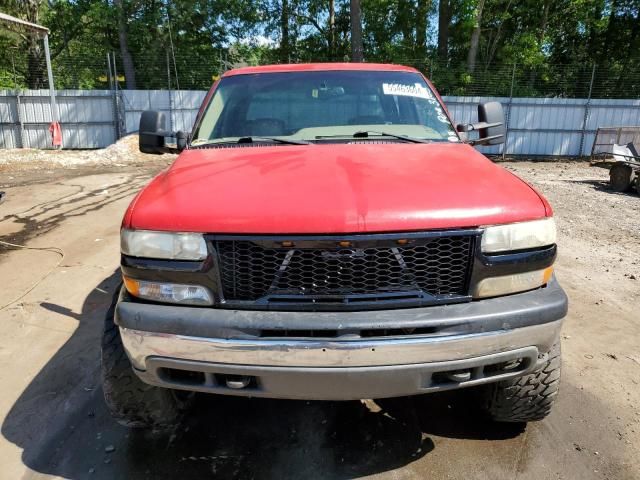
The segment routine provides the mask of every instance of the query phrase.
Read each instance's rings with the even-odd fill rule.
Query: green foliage
[[[364,48],[366,61],[403,63],[417,67],[431,78],[444,94],[513,95],[587,97],[593,75],[592,96],[640,97],[640,6],[637,0],[485,0],[481,18],[478,52],[473,72],[467,68],[467,58],[480,0],[361,0]],[[109,88],[106,55],[115,53],[119,87],[124,88],[124,58],[121,46],[122,32],[126,36],[137,88],[174,88],[205,89],[229,67],[289,61],[348,61],[350,53],[350,0],[47,0],[2,0],[2,11],[51,28],[50,43],[57,88]],[[47,87],[42,45],[29,32],[0,29],[0,88]],[[444,1],[450,20],[443,48],[438,48],[438,18]],[[124,24],[119,23],[118,5],[122,5]],[[334,6],[334,23],[330,23],[330,4]]]

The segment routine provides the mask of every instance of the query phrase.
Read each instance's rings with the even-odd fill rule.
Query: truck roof
[[[347,71],[395,71],[418,72],[415,68],[400,65],[390,64],[366,63],[303,63],[301,64],[281,64],[245,67],[230,70],[224,73],[223,77],[237,75],[263,73],[273,73],[311,71],[336,71],[340,70]]]

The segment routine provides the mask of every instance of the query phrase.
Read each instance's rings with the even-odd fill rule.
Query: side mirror
[[[166,152],[165,139],[166,133],[166,118],[164,113],[153,111],[145,111],[141,114],[139,126],[139,149],[142,153],[155,154],[162,154]]]
[[[489,102],[478,105],[478,123],[468,124],[460,124],[456,127],[459,132],[479,131],[479,138],[468,142],[474,145],[495,145],[504,143],[505,129],[505,120],[502,105],[498,102]]]
[[[166,117],[164,113],[155,111],[144,111],[141,116],[139,126],[139,148],[141,152],[151,154],[178,153],[186,148],[188,137],[187,133],[180,131],[174,133],[166,130]],[[166,137],[171,137],[176,138],[176,147],[166,145]]]
[[[505,118],[502,104],[494,101],[481,104],[478,105],[478,119],[480,123],[484,123],[488,126],[479,130],[479,136],[481,140],[484,140],[483,144],[491,145],[504,144],[505,128]]]

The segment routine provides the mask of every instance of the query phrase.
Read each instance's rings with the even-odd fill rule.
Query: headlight
[[[553,218],[544,218],[546,219],[511,224],[492,226],[486,228],[482,236],[481,248],[483,253],[492,253],[517,250],[521,250],[548,246],[556,243],[556,228]]]
[[[134,296],[148,300],[167,303],[195,305],[208,306],[213,304],[213,297],[207,288],[197,285],[189,285],[166,283],[144,281],[132,279],[123,275],[124,284],[128,292]]]
[[[121,252],[126,255],[137,257],[160,259],[187,260],[204,260],[207,256],[207,249],[205,241],[202,234],[196,233],[179,233],[139,230],[131,230],[123,229],[121,232]]]
[[[502,276],[492,277],[486,278],[479,281],[476,286],[473,293],[473,298],[480,298],[493,297],[531,290],[546,284],[550,281],[553,273],[553,267],[548,267],[542,270],[539,270]]]

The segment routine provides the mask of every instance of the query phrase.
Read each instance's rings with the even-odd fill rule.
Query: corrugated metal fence
[[[118,137],[116,106],[117,97],[109,91],[91,90],[63,90],[56,94],[63,134],[63,145],[68,148],[96,148],[106,146],[116,141]],[[51,139],[48,129],[52,117],[48,90],[5,91],[0,91],[0,148],[51,148]]]
[[[576,156],[589,154],[597,128],[607,126],[640,125],[640,100],[617,100],[544,98],[443,97],[456,124],[477,121],[477,103],[496,100],[503,104],[507,118],[508,131],[505,145],[481,149],[487,153],[502,153],[503,147],[508,155],[549,155]],[[65,148],[103,148],[123,135],[137,131],[140,112],[149,109],[159,110],[166,113],[170,123],[168,129],[190,131],[205,91],[136,90],[132,91],[88,90],[64,90],[57,92]],[[47,90],[30,91],[0,91],[0,148],[46,148],[50,146],[48,126],[51,117]]]

